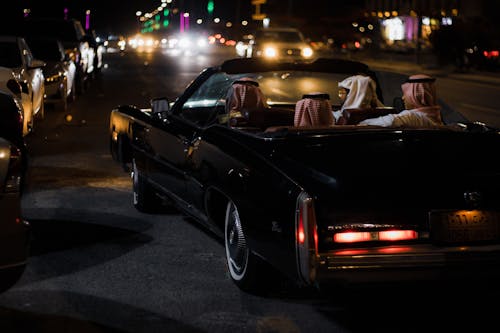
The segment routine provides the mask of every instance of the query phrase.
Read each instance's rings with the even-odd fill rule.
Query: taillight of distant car
[[[493,50],[489,51],[485,50],[483,53],[484,57],[488,58],[489,59],[495,58],[499,58],[500,52],[500,51],[496,50]]]

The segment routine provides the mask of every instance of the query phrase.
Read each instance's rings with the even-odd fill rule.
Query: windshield
[[[298,43],[303,42],[300,34],[296,31],[285,31],[271,30],[269,31],[258,31],[256,34],[256,40],[263,42],[279,42]]]

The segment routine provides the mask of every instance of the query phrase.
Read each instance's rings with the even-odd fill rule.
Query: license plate
[[[497,212],[474,210],[461,210],[457,211],[434,212],[430,213],[431,231],[432,239],[441,242],[460,243],[498,240],[500,235],[499,228],[499,220]]]

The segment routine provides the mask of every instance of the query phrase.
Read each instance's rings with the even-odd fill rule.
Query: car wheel
[[[151,186],[145,179],[141,172],[138,168],[134,159],[132,162],[133,195],[133,203],[135,208],[139,211],[146,213],[154,213],[158,212],[162,204],[161,200],[157,195],[155,191]]]
[[[234,283],[244,291],[255,293],[262,291],[267,284],[264,277],[268,275],[264,273],[265,266],[263,262],[256,256],[252,252],[248,246],[247,241],[241,222],[240,216],[236,206],[231,200],[227,205],[225,217],[225,247],[227,263],[230,276]]]

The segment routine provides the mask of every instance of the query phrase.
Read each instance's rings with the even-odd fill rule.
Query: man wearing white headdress
[[[382,107],[385,105],[377,98],[376,88],[376,84],[374,80],[368,76],[362,75],[355,75],[349,77],[338,83],[339,89],[339,97],[344,100],[340,110],[334,112],[335,119],[337,120],[342,116],[344,109],[367,109],[375,107]]]

